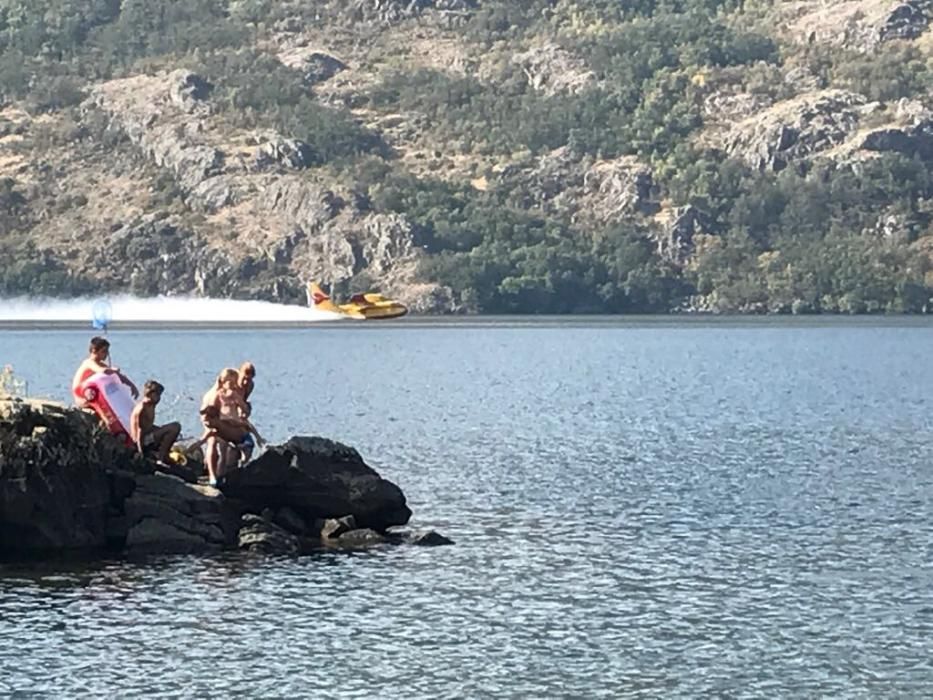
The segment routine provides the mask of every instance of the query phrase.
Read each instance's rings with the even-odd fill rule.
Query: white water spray
[[[112,323],[171,323],[175,322],[192,323],[295,323],[329,321],[340,319],[341,315],[302,306],[278,304],[268,302],[178,297],[139,298],[128,296],[107,297],[112,307]],[[94,306],[101,298],[82,298],[67,300],[23,298],[0,299],[0,321],[92,322],[94,318]]]

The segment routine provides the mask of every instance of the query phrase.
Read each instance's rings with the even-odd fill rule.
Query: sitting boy
[[[142,400],[136,405],[133,411],[131,421],[131,436],[140,454],[146,454],[155,451],[158,461],[163,464],[169,464],[169,453],[181,430],[180,424],[175,422],[160,426],[155,425],[155,408],[160,401],[165,388],[158,381],[150,380],[144,384]]]

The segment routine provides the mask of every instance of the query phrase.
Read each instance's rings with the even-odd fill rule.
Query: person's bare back
[[[164,391],[164,387],[154,380],[146,381],[143,394],[143,398],[134,408],[131,420],[131,435],[137,447],[139,454],[144,454],[149,450],[157,451],[157,459],[164,463],[169,463],[169,453],[174,442],[179,436],[181,429],[180,423],[175,422],[160,426],[155,425],[155,409]]]
[[[136,404],[133,412],[131,422],[132,438],[137,445],[139,445],[144,442],[145,436],[151,433],[154,426],[155,416],[155,406],[144,400]]]

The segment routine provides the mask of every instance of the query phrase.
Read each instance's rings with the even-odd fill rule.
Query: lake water
[[[182,420],[189,434],[197,428],[197,401],[219,368],[249,358],[257,365],[256,424],[275,442],[297,433],[326,435],[357,447],[369,464],[402,487],[415,514],[413,524],[449,535],[457,546],[434,549],[401,548],[300,558],[174,557],[89,564],[0,565],[0,695],[402,698],[657,697],[920,696],[933,689],[933,445],[930,440],[933,326],[923,321],[694,323],[498,322],[329,327],[283,330],[111,332],[115,362],[140,383],[152,375],[168,387],[159,417]],[[65,398],[72,370],[85,353],[89,331],[0,331],[0,364],[12,363],[36,393]]]

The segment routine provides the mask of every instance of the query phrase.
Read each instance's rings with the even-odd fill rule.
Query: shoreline
[[[93,328],[91,322],[68,319],[0,319],[0,330],[15,331],[85,331],[92,333],[116,331],[198,331],[255,329],[268,330],[309,330],[313,329],[370,330],[450,328],[574,328],[703,327],[835,327],[861,326],[868,327],[933,327],[933,315],[905,314],[850,315],[836,314],[804,315],[745,315],[691,314],[641,315],[533,315],[415,316],[383,321],[355,321],[348,319],[309,321],[246,321],[134,320],[111,323],[106,331]]]

